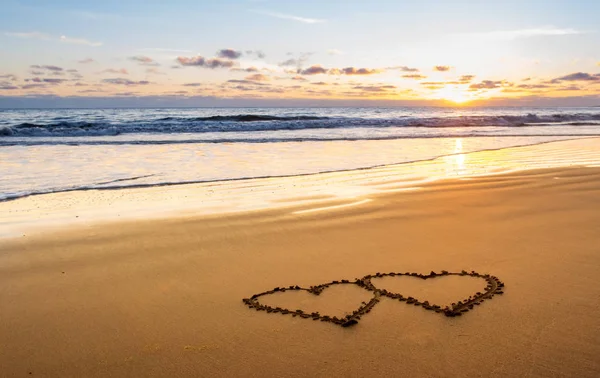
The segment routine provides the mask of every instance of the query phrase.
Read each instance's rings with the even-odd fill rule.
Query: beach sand
[[[354,206],[298,213],[304,206],[226,215],[174,217],[136,222],[106,222],[0,241],[0,376],[86,377],[125,376],[254,377],[471,376],[501,377],[600,376],[600,179],[600,168],[576,167],[538,170],[460,180],[446,180],[421,185],[419,190],[374,195]],[[343,328],[330,323],[248,309],[241,299],[280,286],[299,285],[305,287],[335,280],[359,278],[377,272],[402,272],[459,271],[464,270],[496,275],[506,284],[505,293],[486,301],[461,317],[453,318],[385,298],[353,327]],[[304,292],[278,293],[263,299],[266,303],[342,315],[372,297],[372,293],[353,285],[329,288],[317,297]],[[446,277],[427,280],[388,277],[387,287],[437,304],[448,304],[469,295],[484,285],[470,277]]]

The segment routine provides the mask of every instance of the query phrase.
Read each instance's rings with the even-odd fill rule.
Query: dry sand
[[[233,215],[101,224],[0,242],[0,376],[88,377],[103,376],[277,377],[448,376],[548,377],[555,376],[600,377],[600,168],[561,168],[425,184],[420,190],[377,195],[355,206],[295,214],[290,208]],[[505,295],[492,298],[461,317],[451,318],[385,298],[354,327],[344,328],[328,323],[251,310],[244,306],[241,299],[277,286],[309,286],[337,279],[352,279],[376,272],[426,272],[471,270],[497,275],[506,285]],[[270,303],[341,315],[370,297],[370,293],[353,286],[327,289],[320,297],[287,292],[267,298]],[[385,277],[388,287],[433,303],[449,303],[469,295],[481,284],[449,277],[426,281]]]

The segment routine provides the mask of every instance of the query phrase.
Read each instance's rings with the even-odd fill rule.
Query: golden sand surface
[[[355,206],[339,206],[348,202],[333,201],[325,211],[311,211],[305,204],[290,202],[288,207],[234,214],[172,217],[164,219],[95,223],[0,241],[0,376],[87,377],[127,376],[194,377],[323,377],[405,376],[418,377],[476,376],[499,377],[600,376],[600,167],[563,167],[422,183],[417,190],[370,193],[368,197],[355,197]],[[503,295],[498,295],[459,317],[450,317],[385,297],[353,327],[249,309],[241,300],[274,287],[297,285],[305,287],[342,279],[352,280],[378,272],[442,272],[467,270],[498,276],[506,285]],[[304,291],[286,291],[263,297],[265,304],[344,317],[373,294],[355,285],[336,285],[316,296]],[[472,277],[443,277],[427,280],[403,276],[378,278],[377,286],[441,305],[450,304],[486,286]]]

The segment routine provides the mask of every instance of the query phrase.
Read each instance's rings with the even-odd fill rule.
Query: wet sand
[[[148,376],[230,377],[234,376],[323,377],[404,376],[566,376],[595,377],[600,375],[600,285],[600,167],[572,167],[528,171],[419,184],[419,189],[357,196],[355,205],[305,212],[316,206],[289,202],[285,208],[226,215],[184,216],[142,221],[100,222],[0,241],[0,375],[57,377]],[[385,297],[351,327],[247,308],[241,299],[278,287],[294,285],[306,287],[343,279],[353,280],[377,272],[416,272],[423,273],[472,271],[497,276],[505,283],[504,295],[497,295],[456,318]],[[371,298],[373,293],[354,285],[336,285],[318,296],[302,291],[279,292],[264,299],[269,305],[343,317]],[[433,304],[448,305],[486,287],[486,282],[474,282],[472,277],[442,277],[429,280],[401,277],[372,278],[380,286]],[[332,206],[348,203],[333,199]]]

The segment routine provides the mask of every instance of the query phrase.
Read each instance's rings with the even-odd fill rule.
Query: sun
[[[465,103],[471,99],[468,93],[466,93],[463,89],[456,87],[451,86],[447,86],[438,90],[435,94],[436,98],[450,101],[459,104]]]

